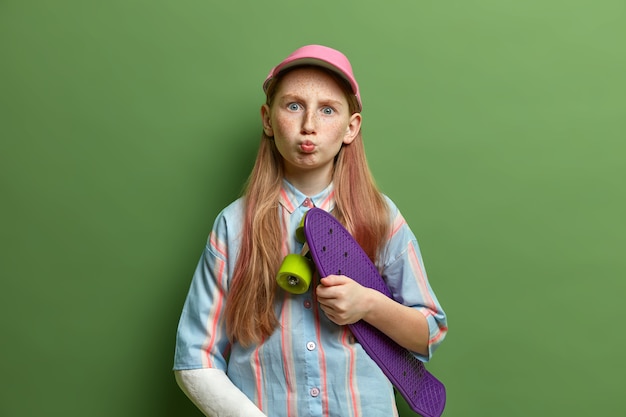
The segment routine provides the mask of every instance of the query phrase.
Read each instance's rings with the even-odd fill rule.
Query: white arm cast
[[[228,377],[222,370],[211,368],[199,369],[175,371],[176,380],[178,384],[183,391],[196,406],[208,417],[266,417],[246,395],[236,387]]]

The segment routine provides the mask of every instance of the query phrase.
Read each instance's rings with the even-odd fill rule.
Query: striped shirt
[[[267,415],[273,417],[366,417],[397,416],[393,388],[388,380],[351,334],[348,327],[336,325],[328,319],[320,308],[312,288],[300,296],[280,291],[275,306],[280,325],[270,337],[262,343],[245,348],[236,343],[230,345],[225,330],[224,305],[241,238],[243,202],[240,198],[223,210],[218,216],[194,275],[179,323],[174,364],[174,370],[206,368],[219,368]],[[416,239],[394,203],[388,199],[393,223],[388,243],[378,265],[395,300],[422,312],[427,319],[430,333],[428,356],[415,355],[422,361],[428,361],[447,332],[446,317],[428,281]],[[334,207],[333,184],[317,196],[307,197],[286,181],[280,195],[280,216],[283,227],[283,254],[300,253],[303,245],[295,239],[295,231],[304,213],[314,206],[330,212]]]

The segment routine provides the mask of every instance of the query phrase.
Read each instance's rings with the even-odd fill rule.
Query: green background
[[[250,169],[260,134],[261,84],[269,68],[301,44],[320,43],[341,49],[351,58],[364,100],[364,137],[371,167],[382,190],[396,201],[419,238],[430,279],[449,316],[450,334],[428,367],[448,386],[448,403],[444,416],[624,416],[625,365],[623,332],[625,271],[626,5],[623,0],[338,1],[330,2],[276,1],[112,0],[96,2],[72,0],[0,0],[0,332],[0,415],[8,417],[55,416],[200,416],[176,385],[171,371],[176,325],[191,276],[216,213],[237,196]],[[403,417],[413,415],[401,404]]]

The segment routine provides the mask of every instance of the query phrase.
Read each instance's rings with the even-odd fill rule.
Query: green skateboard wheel
[[[279,286],[290,293],[297,294],[302,294],[307,291],[312,280],[313,272],[313,266],[310,260],[302,255],[294,254],[290,254],[285,257],[277,274],[276,279]]]

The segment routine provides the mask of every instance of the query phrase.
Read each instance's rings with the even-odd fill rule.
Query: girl
[[[417,241],[393,202],[377,190],[367,164],[361,133],[361,96],[349,62],[341,52],[320,45],[308,45],[297,50],[271,70],[263,86],[268,101],[260,108],[263,130],[259,151],[243,196],[227,207],[218,216],[191,283],[178,328],[174,368],[179,386],[205,415],[214,417],[237,416],[338,416],[373,417],[397,415],[393,386],[350,333],[347,325],[363,319],[426,362],[447,333],[446,316],[428,282]],[[279,289],[274,278],[285,255],[302,252],[302,244],[295,239],[295,231],[305,211],[314,206],[333,213],[347,228],[378,267],[392,293],[393,300],[344,276],[332,275],[314,282],[306,293],[297,296]]]

